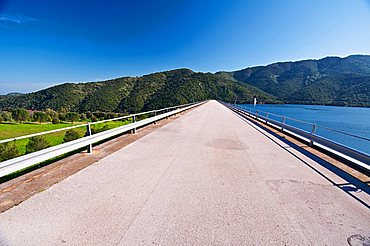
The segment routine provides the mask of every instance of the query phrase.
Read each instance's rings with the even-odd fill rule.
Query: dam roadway
[[[0,214],[0,245],[347,245],[348,241],[370,236],[369,192],[354,188],[340,175],[326,168],[314,158],[304,155],[295,148],[236,114],[216,101],[210,101],[162,127],[34,196],[20,204]]]

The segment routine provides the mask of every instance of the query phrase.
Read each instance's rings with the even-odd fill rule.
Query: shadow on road
[[[234,114],[278,145],[283,149],[288,152],[292,155],[328,181],[333,185],[339,188],[346,193],[355,199],[363,205],[369,209],[370,209],[370,204],[368,204],[350,192],[360,193],[364,192],[370,196],[370,187],[365,183],[350,174],[319,157],[310,152],[294,143],[282,137],[261,124],[249,120],[247,116],[241,115],[233,111]],[[334,181],[304,160],[291,151],[290,148],[294,149],[306,156],[320,165],[348,182],[349,183],[341,184],[335,183]],[[266,132],[283,142],[289,146],[288,148],[282,145],[277,141],[273,138],[269,136]]]

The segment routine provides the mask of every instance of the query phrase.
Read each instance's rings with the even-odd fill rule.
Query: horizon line
[[[18,94],[27,94],[31,93],[50,88],[51,87],[59,85],[71,83],[72,84],[88,83],[101,82],[127,77],[142,77],[146,75],[149,75],[157,73],[172,71],[182,69],[188,69],[194,72],[199,73],[210,73],[214,74],[220,72],[233,72],[255,67],[263,67],[279,63],[299,62],[302,61],[316,61],[321,60],[327,58],[338,58],[343,59],[347,58],[351,56],[370,56],[370,54],[362,54],[356,53],[358,54],[351,54],[343,56],[333,55],[329,55],[319,58],[302,58],[294,60],[276,61],[263,64],[248,66],[242,68],[230,70],[208,71],[197,71],[192,69],[188,67],[181,67],[163,70],[159,71],[155,71],[138,75],[120,75],[116,77],[104,79],[99,78],[94,80],[94,79],[82,81],[70,81],[56,82],[50,85],[47,86],[34,91],[26,92],[22,93],[17,91],[12,91],[5,94],[0,94],[0,96],[4,96],[15,93]],[[44,84],[41,81],[40,84]],[[49,82],[45,82],[46,85]],[[5,83],[7,82],[2,82]]]

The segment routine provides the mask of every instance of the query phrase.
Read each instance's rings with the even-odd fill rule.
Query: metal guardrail
[[[283,132],[285,132],[294,136],[305,142],[309,145],[318,147],[335,155],[345,159],[365,170],[370,172],[370,156],[367,154],[360,151],[321,136],[316,133],[318,126],[315,124],[291,118],[267,112],[257,110],[253,113],[252,109],[238,105],[235,105],[223,102],[223,104],[234,111],[242,113],[263,123],[273,127]],[[292,120],[300,123],[306,125],[312,129],[306,130],[287,124],[287,120]],[[345,135],[368,141],[370,145],[370,139],[346,133],[336,130],[325,127],[321,127],[334,132],[341,133]],[[280,117],[281,121],[276,120],[271,118],[271,116]]]
[[[44,135],[57,132],[64,131],[85,126],[87,127],[92,125],[97,124],[113,121],[116,121],[131,118],[136,118],[137,116],[154,113],[156,115],[164,111],[168,111],[172,109],[176,109],[181,107],[185,107],[191,105],[198,104],[196,103],[188,103],[190,104],[179,105],[165,108],[157,110],[153,110],[129,115],[110,119],[93,122],[90,123],[80,124],[73,126],[47,131],[32,134],[16,137],[3,140],[0,140],[0,144],[18,140]]]
[[[193,103],[166,108],[158,110],[154,110],[106,120],[89,123],[43,132],[28,135],[4,140],[0,141],[0,143],[4,143],[27,138],[58,132],[85,126],[87,127],[87,136],[38,151],[7,160],[0,163],[0,178],[10,174],[27,168],[37,164],[65,154],[82,148],[88,147],[88,152],[92,152],[92,144],[115,136],[130,131],[136,132],[137,128],[147,125],[189,109],[203,104],[205,102],[199,102],[197,103]],[[91,135],[91,130],[90,125],[125,119],[133,117],[133,123],[101,132]],[[154,114],[154,116],[138,121],[135,120],[137,115]],[[162,112],[161,115],[157,113]]]

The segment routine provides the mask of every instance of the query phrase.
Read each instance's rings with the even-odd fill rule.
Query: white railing
[[[137,116],[149,114],[154,114],[156,115],[163,112],[167,112],[173,109],[176,109],[196,104],[198,103],[188,103],[190,104],[179,105],[165,108],[157,110],[153,110],[134,114],[132,114],[120,117],[104,120],[93,122],[82,124],[80,124],[73,126],[47,131],[32,134],[16,137],[3,140],[0,140],[0,144],[18,140],[25,139],[37,136],[46,135],[52,133],[69,130],[71,129],[83,127],[87,127],[92,125],[97,124],[113,121],[115,121],[132,118],[136,118]]]
[[[91,152],[92,148],[92,144],[105,140],[129,131],[136,131],[137,128],[153,123],[170,116],[203,104],[205,102],[200,102],[198,103],[194,103],[165,108],[158,110],[154,110],[106,120],[84,124],[48,131],[13,138],[0,141],[0,144],[18,140],[67,130],[85,126],[87,129],[87,136],[68,142],[27,154],[8,160],[4,161],[0,163],[0,177],[2,177],[24,169],[28,168],[37,164],[51,159],[73,151],[88,147],[88,151]],[[94,124],[104,123],[104,122],[121,120],[128,118],[132,118],[134,122],[129,124],[108,130],[91,135],[91,131],[90,126]],[[152,114],[154,116],[138,121],[136,121],[137,116],[145,115],[148,114]]]
[[[253,111],[252,109],[244,106],[226,103],[222,103],[226,106],[237,112],[242,113],[272,127],[289,134],[305,142],[311,146],[317,147],[346,160],[366,171],[370,173],[370,156],[366,153],[355,149],[321,136],[316,133],[318,127],[324,128],[313,123],[303,121],[295,119],[258,110]],[[324,127],[327,130],[347,135],[347,136],[365,141],[365,144],[370,144],[370,139],[355,135]],[[306,129],[300,128],[287,124],[287,120],[298,122],[307,126]],[[271,116],[277,116],[274,118]],[[280,120],[277,119],[278,116]]]

